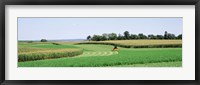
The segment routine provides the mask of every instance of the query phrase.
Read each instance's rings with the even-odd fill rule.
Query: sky
[[[85,39],[89,35],[93,35],[95,34],[100,35],[104,33],[110,33],[123,34],[124,31],[129,31],[130,34],[137,34],[142,33],[146,35],[151,34],[159,35],[163,35],[166,30],[168,33],[172,33],[176,35],[182,34],[183,26],[182,18],[18,18],[18,40],[38,40],[45,39],[49,40],[64,39]]]

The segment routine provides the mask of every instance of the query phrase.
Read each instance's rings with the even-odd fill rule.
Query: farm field
[[[182,40],[110,40],[106,41],[86,41],[84,42],[89,42],[93,43],[91,42],[102,43],[100,42],[105,43],[112,43],[126,45],[153,45],[168,44],[181,44],[182,42]]]
[[[114,45],[127,48],[167,48],[174,47],[172,48],[176,47],[180,47],[178,48],[182,47],[182,40],[109,40],[105,41],[88,41],[77,43],[80,44],[97,44],[110,45]]]
[[[100,44],[99,45],[97,41],[96,44],[90,43],[84,44],[86,41],[84,42],[54,42],[56,43],[50,42],[32,42],[34,43],[20,42],[18,44],[18,67],[181,67],[182,65],[182,48],[180,47],[176,47],[160,48],[156,47],[142,48],[131,48],[121,47],[119,46],[117,51],[112,51],[114,45]],[[119,40],[115,41],[99,41],[102,42],[127,45],[136,45],[140,46],[145,45],[155,45],[153,46],[160,45],[168,45],[177,44],[181,45],[182,41],[180,40]],[[78,43],[83,43],[81,44],[76,44]],[[19,57],[22,56],[22,58]]]

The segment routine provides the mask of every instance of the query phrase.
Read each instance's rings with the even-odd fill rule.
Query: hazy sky
[[[146,35],[149,34],[159,34],[163,35],[165,30],[176,35],[181,34],[183,29],[182,28],[183,24],[182,22],[182,18],[18,18],[18,39],[21,40],[30,40],[51,39],[86,39],[87,36],[90,35],[96,34],[111,33],[123,34],[124,31],[129,31],[129,33],[134,34],[142,33]]]

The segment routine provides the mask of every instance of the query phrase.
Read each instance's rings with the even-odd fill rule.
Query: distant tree
[[[147,36],[142,33],[139,33],[138,36],[139,39],[147,39]]]
[[[157,36],[156,36],[152,34],[150,34],[149,36],[148,34],[148,39],[157,39]]]
[[[47,40],[45,39],[41,39],[41,42],[47,42]]]
[[[145,35],[143,35],[143,39],[147,39],[149,38]]]
[[[130,39],[130,35],[128,31],[125,31],[124,34],[125,39]]]
[[[157,39],[164,39],[164,36],[162,35],[157,35]]]
[[[131,34],[130,37],[130,39],[138,39],[138,36],[135,34]]]
[[[93,38],[92,36],[91,40],[96,41],[102,41],[102,36],[98,35],[93,35]]]
[[[97,35],[93,35],[91,39],[93,41],[97,41],[98,36]]]
[[[119,34],[118,33],[117,40],[123,40],[124,39],[123,35]]]
[[[103,41],[103,37],[100,35],[98,35],[98,41]]]
[[[117,38],[117,34],[115,33],[110,33],[109,35],[108,33],[109,40],[116,40]]]
[[[108,40],[109,38],[108,34],[107,33],[103,33],[102,36],[103,40]]]
[[[165,30],[164,39],[176,39],[176,36],[174,34],[170,33],[169,33],[166,31]]]
[[[174,34],[168,33],[168,39],[176,39],[176,36]]]
[[[182,39],[182,34],[179,34],[177,37],[177,39]]]
[[[138,33],[138,39],[142,39],[143,35],[141,32],[139,35]]]
[[[108,39],[104,36],[102,36],[101,39],[101,41],[104,41]]]
[[[164,35],[155,35],[151,34],[147,36],[142,33],[137,34],[139,35],[134,34],[130,34],[128,33],[130,32],[126,31],[125,30],[124,35],[120,34],[117,35],[116,33],[104,33],[101,35],[93,35],[91,38],[90,34],[88,37],[87,35],[87,40],[97,41],[112,40],[122,40],[137,39],[182,39],[182,34],[181,34],[177,36],[173,35],[175,34],[169,33],[166,31],[165,31]]]
[[[168,34],[166,30],[164,34],[164,39],[168,39]]]
[[[91,40],[91,36],[89,35],[87,38],[87,40],[91,41],[89,40]]]

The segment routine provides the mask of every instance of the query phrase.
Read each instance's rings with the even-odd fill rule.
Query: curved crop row
[[[38,52],[21,53],[18,54],[18,59],[19,63],[21,61],[29,61],[38,60],[49,59],[58,58],[67,57],[71,57],[79,55],[83,53],[83,50],[81,49],[63,49],[59,50],[46,50]]]
[[[144,49],[121,49],[117,55],[101,56],[80,57],[74,58],[64,58],[48,60],[35,61],[27,62],[20,62],[19,65],[21,67],[97,67],[112,66],[125,65],[144,64],[154,63],[167,62],[177,62],[182,61],[182,48],[163,48],[159,49],[157,48],[155,49],[151,48],[148,48]]]

